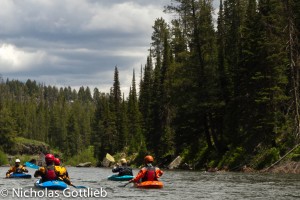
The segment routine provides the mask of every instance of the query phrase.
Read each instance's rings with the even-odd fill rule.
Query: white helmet
[[[16,159],[15,161],[16,163],[20,163],[20,159]]]

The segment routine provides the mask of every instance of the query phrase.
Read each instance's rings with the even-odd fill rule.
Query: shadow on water
[[[211,200],[228,199],[273,199],[296,199],[300,198],[300,175],[278,174],[242,173],[218,172],[212,173],[189,171],[172,171],[166,170],[161,180],[164,184],[164,189],[142,189],[134,188],[132,183],[124,187],[117,187],[127,182],[113,181],[106,180],[112,173],[110,168],[80,168],[70,167],[68,170],[73,184],[77,186],[85,186],[94,190],[106,190],[108,199],[136,199],[151,200],[155,199],[174,200],[181,199],[186,200],[193,199],[207,199]],[[0,179],[0,191],[7,189],[10,195],[4,199],[19,199],[21,198],[12,197],[11,192],[14,187],[15,189],[22,188],[23,190],[35,190],[34,185],[36,178],[30,179]],[[1,167],[0,172],[4,177],[7,168]],[[78,193],[81,189],[70,187],[69,190],[74,191]],[[62,190],[58,199],[69,199],[63,195]],[[29,169],[29,173],[33,174],[35,170]],[[138,169],[134,169],[134,174],[137,174]],[[48,197],[42,199],[52,199],[54,198]],[[90,199],[100,199],[98,198],[87,198]],[[84,199],[84,197],[80,197],[79,199]]]

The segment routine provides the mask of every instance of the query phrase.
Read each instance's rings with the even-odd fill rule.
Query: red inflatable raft
[[[146,182],[136,183],[135,182],[135,187],[140,188],[155,188],[160,189],[158,188],[163,188],[163,183],[160,181],[144,181]]]

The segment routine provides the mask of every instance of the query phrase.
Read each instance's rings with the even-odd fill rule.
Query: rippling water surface
[[[74,185],[80,185],[88,187],[92,192],[96,191],[99,192],[104,191],[108,193],[106,197],[85,197],[79,196],[84,194],[82,190],[70,186],[69,190],[75,199],[131,199],[154,200],[158,199],[171,200],[207,199],[216,200],[221,200],[226,199],[230,200],[237,199],[280,199],[284,200],[293,199],[300,199],[300,175],[273,174],[243,173],[231,173],[223,172],[211,173],[188,171],[166,171],[160,180],[164,183],[164,189],[142,189],[134,188],[131,184],[124,187],[119,187],[127,182],[108,181],[107,177],[112,174],[110,168],[79,168],[71,167],[67,169]],[[33,187],[36,178],[28,179],[8,179],[2,178],[0,181],[0,195],[5,195],[8,190],[8,196],[4,198],[0,196],[0,199],[31,199],[33,198],[19,197],[12,193],[18,189],[24,192],[20,194],[28,194],[28,192],[44,192]],[[56,191],[57,197],[43,197],[42,199],[71,199],[66,195],[61,191]],[[4,177],[8,168],[1,167],[0,172]],[[29,169],[30,174],[34,173],[34,169]],[[133,174],[137,175],[138,169],[135,169]],[[85,193],[86,196],[89,194]]]

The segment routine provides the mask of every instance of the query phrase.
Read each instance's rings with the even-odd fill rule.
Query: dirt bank
[[[292,174],[300,174],[300,162],[291,161],[287,161],[278,164],[269,169],[262,170],[262,172],[281,173]]]

